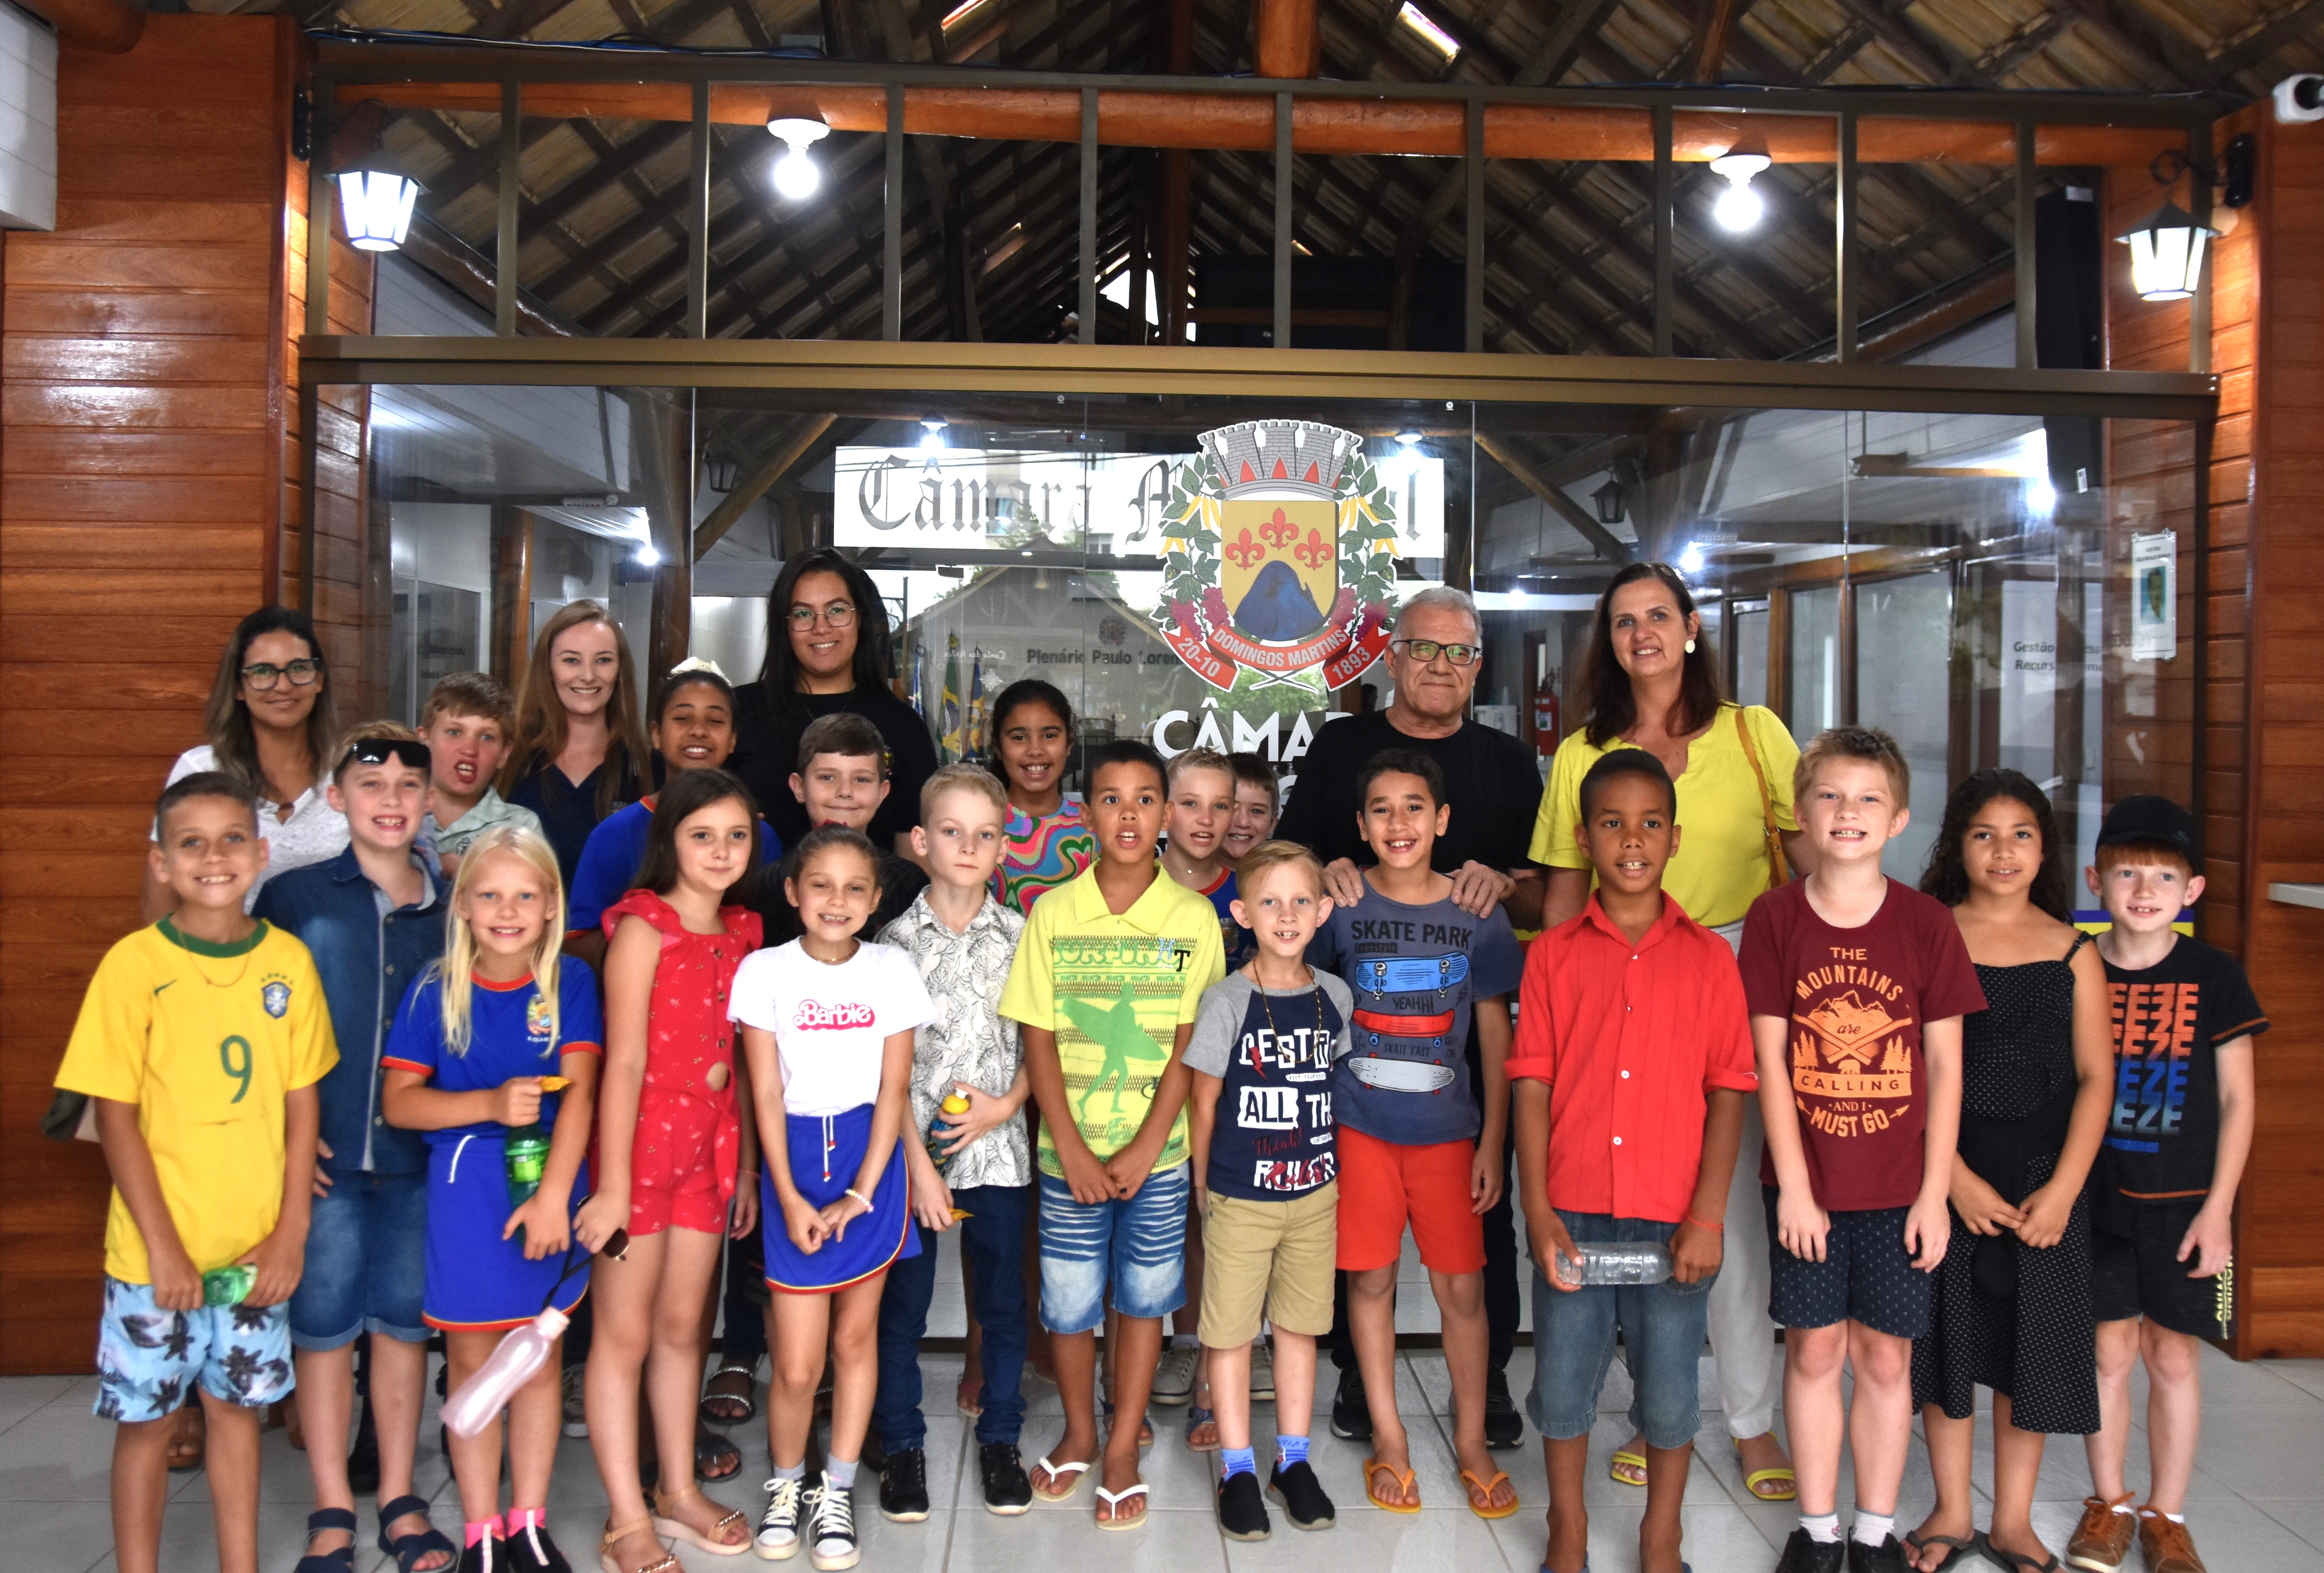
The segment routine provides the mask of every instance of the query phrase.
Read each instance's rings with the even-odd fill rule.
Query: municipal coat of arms
[[[1303,674],[1319,666],[1327,689],[1351,682],[1377,659],[1389,639],[1387,617],[1394,585],[1395,493],[1383,485],[1355,432],[1298,420],[1241,422],[1201,435],[1199,454],[1176,472],[1164,523],[1163,594],[1153,618],[1181,662],[1217,689],[1230,689],[1245,669],[1259,681],[1314,682]]]

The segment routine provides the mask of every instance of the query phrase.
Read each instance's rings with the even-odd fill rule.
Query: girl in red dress
[[[604,913],[606,1064],[601,1095],[596,1192],[576,1216],[576,1232],[592,1251],[624,1227],[632,1238],[624,1259],[599,1262],[595,1271],[596,1322],[585,1384],[588,1431],[610,1501],[602,1565],[619,1573],[677,1573],[662,1542],[671,1538],[717,1555],[738,1555],[752,1543],[745,1518],[703,1495],[693,1472],[696,1391],[702,1363],[702,1314],[726,1238],[757,1227],[758,1185],[739,1172],[748,1155],[728,1000],[736,969],[761,940],[761,919],[729,899],[760,865],[758,812],[742,782],[720,769],[695,769],[674,774],[658,799],[635,887]],[[662,1472],[650,1513],[640,1487],[637,1399],[643,1366]]]

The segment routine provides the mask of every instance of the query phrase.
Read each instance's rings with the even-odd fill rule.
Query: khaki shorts
[[[1321,1337],[1332,1328],[1336,1245],[1337,1181],[1286,1201],[1257,1201],[1211,1193],[1204,1226],[1204,1271],[1199,1329],[1204,1345],[1230,1348],[1250,1342],[1260,1332],[1261,1314],[1281,1331]]]

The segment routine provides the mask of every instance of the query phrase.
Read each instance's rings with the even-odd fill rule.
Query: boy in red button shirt
[[[1742,1129],[1745,1099],[1758,1087],[1741,982],[1730,948],[1661,892],[1661,874],[1679,843],[1674,782],[1651,752],[1619,748],[1602,757],[1582,780],[1576,838],[1596,871],[1597,887],[1583,912],[1537,939],[1526,958],[1510,1076],[1521,1199],[1533,1252],[1536,1375],[1528,1410],[1543,1437],[1550,1497],[1545,1573],[1575,1573],[1585,1567],[1589,1531],[1583,1486],[1591,1429],[1619,1329],[1635,1393],[1630,1420],[1646,1445],[1648,1501],[1638,1536],[1643,1573],[1681,1573],[1681,1504],[1699,1421],[1697,1362],[1705,1340],[1708,1291],[1720,1264],[1724,1207]],[[1581,1247],[1612,1243],[1665,1245],[1672,1276],[1659,1284],[1581,1287]]]

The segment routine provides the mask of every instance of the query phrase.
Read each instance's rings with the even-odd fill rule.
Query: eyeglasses
[[[311,686],[320,678],[324,662],[318,658],[300,658],[278,666],[272,663],[256,663],[240,668],[239,674],[250,688],[263,691],[274,689],[285,676],[296,687]]]
[[[795,629],[804,630],[816,625],[818,620],[830,628],[844,628],[853,625],[857,611],[853,604],[844,601],[835,601],[820,609],[801,604],[794,604],[788,611],[788,623]]]
[[[397,738],[366,737],[353,742],[340,761],[338,768],[343,770],[351,763],[372,766],[386,764],[392,758],[410,768],[424,773],[431,770],[431,752],[426,744]]]
[[[1480,657],[1480,646],[1468,643],[1442,643],[1435,641],[1416,638],[1393,641],[1390,647],[1412,660],[1425,664],[1433,662],[1441,652],[1450,664],[1460,668],[1474,664]]]

